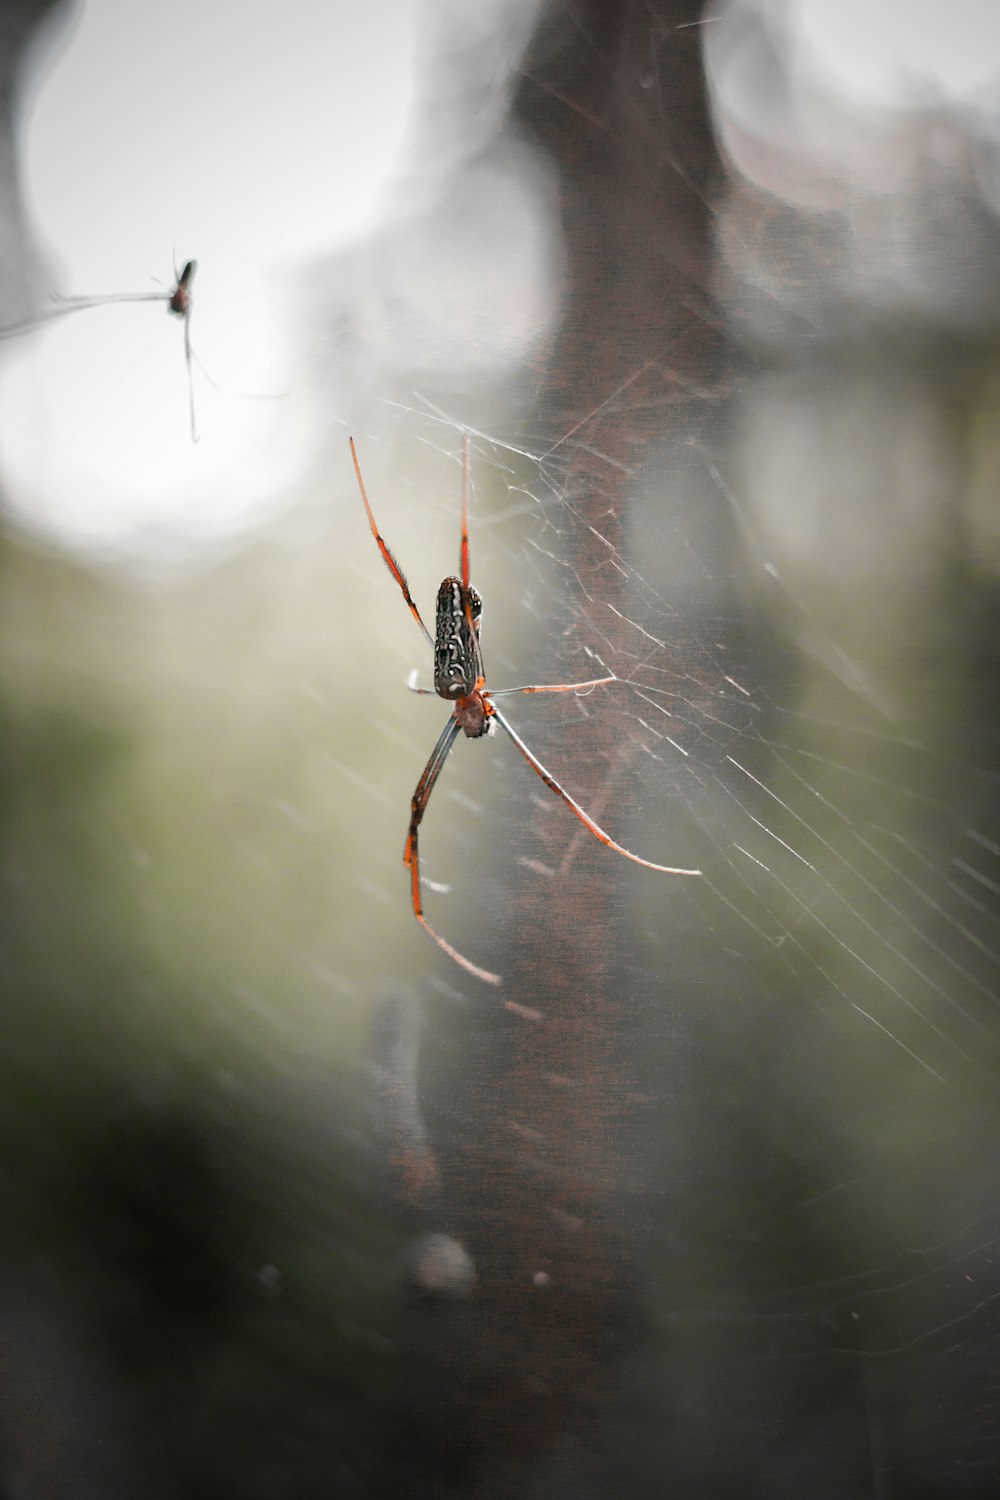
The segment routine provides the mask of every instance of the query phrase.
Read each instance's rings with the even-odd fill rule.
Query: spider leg
[[[697,876],[703,873],[699,870],[666,866],[641,858],[617,843],[585,812],[544,767],[497,708],[491,704],[492,713],[522,755],[551,791],[565,802],[587,829],[602,843],[636,864],[664,873]]]
[[[199,440],[196,424],[193,376],[193,359],[190,335],[190,303],[184,315],[184,346],[185,360],[189,389],[189,405],[191,440],[196,444]]]
[[[490,697],[508,697],[512,693],[580,693],[593,687],[601,687],[608,682],[618,682],[617,676],[596,676],[592,682],[548,682],[543,688],[536,685],[529,687],[500,687],[490,688]],[[417,687],[417,670],[414,666],[405,689],[422,697],[438,697],[432,687]]]
[[[470,550],[468,526],[469,454],[469,439],[466,433],[463,440],[463,487],[460,556],[460,571],[464,602],[463,609],[472,649],[478,655],[479,615],[473,616],[473,604],[474,592],[470,586]],[[480,690],[485,682],[480,662],[476,683],[476,690]]]
[[[0,339],[15,337],[38,329],[78,311],[128,301],[163,301],[168,299],[169,293],[145,293],[141,294],[113,294],[102,297],[53,297],[56,305],[50,310],[19,321],[0,329]]]
[[[463,441],[463,488],[460,557],[460,577],[464,588],[468,589],[470,582],[470,560],[468,526],[468,486],[469,464],[469,434],[465,434]],[[471,614],[468,622],[472,629]]]
[[[496,697],[520,693],[573,692],[580,692],[617,681],[615,676],[607,676],[602,678],[576,683],[540,685],[527,685],[490,691],[489,695],[491,699]]]
[[[66,312],[101,306],[113,305],[119,303],[159,301],[169,301],[172,294],[166,290],[158,292],[134,293],[118,293],[105,295],[64,297],[58,294],[52,294],[59,311]]]
[[[464,969],[482,981],[496,985],[501,984],[500,976],[475,966],[432,928],[423,914],[419,867],[418,842],[418,829],[438,777],[461,729],[457,720],[453,716],[447,722],[421,775],[411,801],[410,821],[403,856],[404,864],[410,873],[412,905],[416,919],[443,951]]]
[[[412,597],[406,580],[391,551],[379,532],[367,497],[352,436],[349,443],[361,494],[371,530],[387,567],[401,589],[406,604],[430,645],[434,649],[434,641],[423,621]]]
[[[198,368],[201,376],[215,392],[224,396],[228,393],[216,381],[197,353],[190,339],[186,336],[186,352],[190,354],[190,359],[193,366]],[[253,392],[240,391],[231,393],[242,399],[267,401],[287,398],[289,392]]]

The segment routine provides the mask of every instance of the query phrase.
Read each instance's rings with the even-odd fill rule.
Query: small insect
[[[190,337],[190,322],[192,306],[191,285],[197,266],[196,260],[188,260],[177,276],[174,287],[154,292],[136,293],[117,293],[99,296],[55,297],[56,307],[46,313],[0,329],[0,338],[13,337],[30,331],[76,312],[103,306],[129,302],[165,302],[168,313],[184,321],[184,351],[189,390],[190,429],[192,442],[198,442],[199,438],[196,425],[192,368],[194,360]]]
[[[409,873],[414,916],[440,948],[464,969],[487,983],[500,984],[500,976],[474,965],[430,926],[423,912],[418,851],[418,830],[438,778],[460,732],[472,739],[486,736],[497,722],[545,785],[566,804],[587,829],[604,845],[637,864],[666,874],[697,876],[701,871],[666,866],[641,858],[614,841],[579,805],[553,777],[523,741],[494,702],[495,698],[519,693],[584,692],[617,680],[614,675],[570,684],[529,685],[497,690],[486,690],[480,639],[482,599],[470,582],[470,556],[468,526],[468,437],[464,438],[462,507],[459,575],[445,578],[438,589],[436,609],[436,634],[433,640],[410,593],[405,576],[378,530],[365,488],[353,439],[349,439],[353,462],[369,525],[387,568],[400,588],[408,608],[434,653],[434,693],[453,704],[453,711],[436,744],[413,793],[403,861]],[[428,695],[429,689],[414,689]]]

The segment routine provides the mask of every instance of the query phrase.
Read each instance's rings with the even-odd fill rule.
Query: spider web
[[[632,987],[652,1007],[636,1025],[649,1050],[625,1069],[654,1120],[685,1145],[632,1145],[633,1194],[659,1182],[651,1253],[668,1289],[680,1274],[686,1289],[669,1322],[713,1407],[747,1402],[747,1380],[783,1403],[796,1370],[816,1401],[831,1400],[830,1355],[856,1362],[864,1411],[850,1445],[886,1445],[857,1463],[948,1476],[954,1462],[992,1469],[997,1457],[989,1422],[972,1414],[955,1437],[954,1415],[913,1427],[942,1381],[958,1402],[996,1339],[994,1248],[999,1213],[986,1124],[996,1108],[1000,870],[990,771],[961,754],[971,740],[927,700],[914,707],[881,652],[854,653],[767,560],[712,434],[670,444],[630,468],[624,492],[618,479],[582,497],[573,467],[580,446],[610,469],[597,412],[551,442],[510,442],[473,428],[473,558],[479,584],[509,561],[516,580],[488,593],[483,637],[489,684],[552,679],[552,672],[525,671],[495,644],[499,613],[529,614],[532,641],[554,649],[559,681],[610,672],[618,679],[573,707],[611,720],[618,768],[595,811],[604,822],[632,808],[627,844],[642,853],[698,865],[702,879],[664,893],[617,867],[611,878],[629,884],[622,939]],[[581,764],[559,750],[568,733],[553,700],[533,700],[529,743],[580,798]],[[452,415],[419,398],[398,409],[453,461],[460,451]],[[532,1025],[547,1015],[529,987],[509,990],[509,1009]],[[516,837],[503,846],[530,870],[555,873]],[[465,806],[496,823],[496,785]],[[475,1101],[443,1133],[475,1129]],[[528,826],[545,816],[546,792],[537,789]],[[511,1152],[519,1171],[547,1151]],[[693,1177],[677,1157],[687,1147],[693,1151]],[[952,713],[978,717],[964,697]]]
[[[608,530],[589,522],[565,484],[565,448],[586,441],[587,420],[541,452],[472,430],[473,495],[484,486],[482,467],[492,469],[491,488],[507,494],[490,520],[474,516],[473,551],[491,550],[491,532],[505,528],[499,546],[518,569],[519,609],[545,621],[543,639],[572,641],[580,678],[608,671],[617,681],[583,699],[586,713],[610,714],[638,784],[666,783],[692,810],[715,855],[703,879],[746,931],[769,946],[834,1018],[860,1017],[931,1076],[959,1092],[994,1075],[976,1045],[995,1047],[991,980],[1000,957],[988,897],[997,878],[995,836],[974,821],[989,791],[990,779],[946,749],[893,726],[888,690],[880,697],[870,671],[824,635],[796,599],[783,599],[812,673],[822,679],[824,714],[812,710],[795,676],[791,646],[752,643],[733,575],[724,576],[717,541],[699,556],[683,516],[666,522],[682,539],[688,606],[683,616],[667,595],[671,580],[652,579],[619,544],[621,521],[610,509]],[[613,570],[624,594],[622,608],[585,583],[567,556],[566,534],[588,529],[606,558],[597,571]],[[455,419],[419,398],[417,406],[401,409],[425,430],[416,441],[436,443],[460,464]],[[717,491],[716,526],[733,498],[714,457],[700,447],[684,455]],[[828,946],[838,949],[850,978],[818,956]],[[488,600],[483,650],[490,661],[490,613]],[[522,460],[535,469],[527,483],[517,473]],[[642,475],[629,477],[641,492]]]
[[[992,554],[991,355],[893,318],[902,205],[936,240],[900,299],[911,312],[943,266],[995,243],[988,212],[963,218],[940,171],[916,206],[882,190],[852,218],[793,209],[721,176],[703,96],[700,44],[718,18],[644,4],[437,6],[350,34],[351,7],[315,10],[346,29],[326,45],[304,9],[231,45],[230,24],[177,49],[194,70],[171,172],[197,209],[177,240],[198,257],[201,331],[260,226],[264,160],[272,247],[348,208],[355,240],[260,278],[220,329],[252,328],[264,303],[295,351],[295,380],[230,380],[192,448],[181,387],[164,412],[118,367],[112,375],[179,455],[168,467],[75,366],[66,384],[103,411],[98,446],[130,464],[119,488],[75,456],[58,468],[45,423],[8,414],[5,442],[30,434],[27,494],[10,474],[10,503],[67,552],[4,548],[5,974],[14,997],[4,1090],[14,1297],[29,1263],[69,1286],[68,1345],[91,1323],[136,1390],[136,1446],[165,1421],[178,1484],[247,1495],[281,1468],[289,1492],[356,1491],[388,1464],[384,1493],[947,1495],[992,1493],[1000,1472],[995,1412],[1000,1204],[996,1149],[1000,885]],[[348,459],[352,431],[377,519],[429,624],[435,588],[456,565],[463,433],[471,434],[472,579],[482,591],[488,687],[615,677],[588,693],[503,699],[517,731],[585,809],[637,855],[702,871],[697,878],[658,876],[601,849],[501,736],[455,748],[420,830],[430,920],[504,985],[483,987],[427,942],[413,921],[400,856],[409,798],[446,710],[404,689],[431,664],[368,533]],[[69,559],[81,529],[120,547],[146,485],[157,493],[142,534],[212,535],[211,559],[156,586],[118,557],[99,575]],[[160,172],[142,171],[155,211],[141,215],[112,143],[134,135],[126,118],[97,155],[130,236],[112,291],[165,262],[174,232]],[[284,134],[242,155],[224,92],[250,47],[267,65],[246,121],[274,94]],[[980,179],[955,123],[924,119],[914,136]],[[31,1320],[10,1383],[17,1417],[38,1334]],[[91,189],[80,202],[91,255],[110,231]],[[290,386],[268,422],[232,393]],[[54,188],[86,114],[57,121]],[[44,299],[53,277],[24,229],[20,251]],[[325,112],[299,128],[294,100],[317,82]],[[238,550],[234,514],[247,535],[263,512],[286,520]],[[273,206],[282,179],[303,189],[301,215]],[[143,76],[108,47],[106,85]],[[271,91],[274,46],[301,60]],[[910,161],[904,131],[874,166]],[[254,443],[235,444],[221,414],[231,408]],[[194,113],[196,77],[208,79],[208,114]],[[398,1297],[404,1276],[435,1308]],[[322,166],[297,173],[306,137]],[[120,488],[123,527],[101,507]],[[420,88],[398,70],[419,52]],[[352,87],[330,89],[331,55]]]

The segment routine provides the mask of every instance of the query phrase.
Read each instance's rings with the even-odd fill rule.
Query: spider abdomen
[[[450,701],[466,698],[476,690],[483,678],[483,668],[478,636],[478,624],[482,609],[482,601],[476,590],[452,575],[442,582],[437,595],[434,658],[434,686],[437,694]]]

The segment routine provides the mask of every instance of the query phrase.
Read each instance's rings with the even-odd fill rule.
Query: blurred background
[[[0,613],[3,1043],[0,1052],[0,1495],[14,1497],[606,1496],[982,1497],[1000,1485],[995,1356],[1000,1329],[997,677],[1000,12],[984,3],[626,0],[416,0],[268,5],[11,0],[0,17]],[[352,434],[376,518],[429,624],[439,580],[455,570],[467,434],[473,579],[481,593],[488,686],[616,678],[590,694],[509,698],[502,706],[534,752],[613,837],[648,860],[702,871],[690,878],[638,869],[591,839],[502,736],[458,745],[434,791],[420,837],[430,922],[500,986],[478,981],[419,932],[401,859],[410,798],[448,711],[405,685],[431,685],[429,653],[369,533],[347,446]],[[178,266],[197,259],[188,328],[166,313]],[[53,297],[158,296],[64,312]]]

